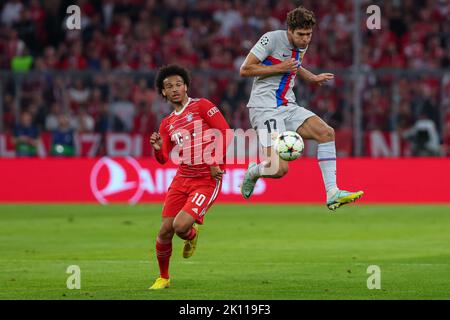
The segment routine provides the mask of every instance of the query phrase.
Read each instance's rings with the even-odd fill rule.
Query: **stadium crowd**
[[[332,70],[338,76],[332,85],[313,88],[303,84],[297,87],[297,99],[338,129],[352,128],[352,88],[348,81],[352,62],[353,0],[324,1],[252,0],[159,0],[77,0],[5,0],[0,5],[0,68],[20,74],[35,70],[39,73],[21,78],[19,99],[16,77],[3,76],[3,132],[14,132],[21,111],[28,112],[38,132],[55,130],[68,114],[71,128],[79,132],[130,132],[147,134],[155,130],[160,119],[172,110],[156,93],[153,87],[154,72],[161,65],[175,63],[188,67],[193,75],[190,96],[206,96],[222,108],[231,126],[237,128],[249,128],[246,105],[252,80],[238,78],[238,70],[245,56],[262,34],[271,30],[285,28],[286,13],[300,4],[314,11],[318,23],[303,65],[310,70]],[[419,70],[449,70],[450,62],[450,4],[444,0],[407,0],[403,1],[363,1],[364,5],[379,4],[382,12],[382,30],[368,30],[364,22],[361,26],[363,41],[361,52],[362,69],[368,74],[362,76],[363,94],[363,112],[362,125],[364,130],[401,131],[405,138],[413,137],[417,124],[428,120],[430,129],[438,135],[438,145],[446,148],[436,153],[450,154],[450,76],[422,75]],[[67,17],[66,8],[75,3],[81,8],[81,30],[68,30],[65,23]],[[414,76],[369,73],[384,68],[418,70]]]

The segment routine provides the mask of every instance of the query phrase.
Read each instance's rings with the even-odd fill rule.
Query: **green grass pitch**
[[[111,206],[85,205],[0,205],[0,299],[263,299],[450,299],[450,206],[349,205],[332,214],[323,206],[291,205],[249,205],[215,205],[206,216],[205,225],[201,226],[197,250],[191,259],[182,259],[182,241],[175,237],[171,265],[171,289],[154,292],[147,289],[158,275],[154,249],[155,239],[159,227],[161,205]],[[81,290],[70,290],[66,288],[67,268],[71,265],[78,265],[81,270]],[[367,269],[372,264],[381,268],[381,289],[368,290],[367,285]]]

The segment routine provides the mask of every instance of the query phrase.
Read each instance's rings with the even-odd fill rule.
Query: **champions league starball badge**
[[[263,36],[265,37],[262,37],[260,43],[264,46],[268,44],[269,42],[269,38],[267,36]]]

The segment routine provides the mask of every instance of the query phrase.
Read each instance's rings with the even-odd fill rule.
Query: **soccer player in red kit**
[[[162,224],[156,240],[156,254],[160,271],[160,275],[149,289],[159,289],[168,288],[170,284],[169,271],[169,263],[172,251],[172,239],[175,234],[185,241],[183,252],[183,258],[189,258],[196,248],[199,232],[197,224],[203,224],[203,217],[216,199],[221,189],[221,183],[224,172],[225,155],[227,146],[231,139],[226,139],[231,130],[225,119],[217,107],[205,98],[196,99],[190,98],[187,93],[190,81],[188,73],[185,69],[175,65],[161,67],[156,78],[156,86],[158,91],[173,107],[174,111],[161,121],[159,132],[151,135],[150,142],[154,149],[157,161],[162,164],[167,162],[172,151],[177,146],[181,158],[177,172],[168,190],[164,203],[162,214]],[[208,149],[214,150],[208,158]]]

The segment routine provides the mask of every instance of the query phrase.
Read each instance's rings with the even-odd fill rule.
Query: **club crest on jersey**
[[[193,115],[194,114],[190,113],[186,115],[186,119],[189,123],[190,122],[193,120]]]

